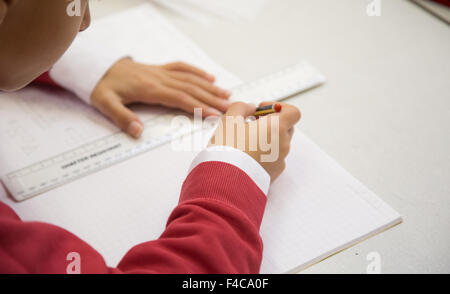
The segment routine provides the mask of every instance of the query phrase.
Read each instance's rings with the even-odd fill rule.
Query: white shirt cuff
[[[192,163],[189,172],[193,170],[198,165],[205,162],[217,161],[227,163],[236,166],[247,174],[262,191],[266,196],[269,191],[271,181],[270,176],[262,166],[248,154],[244,152],[234,148],[226,146],[214,146],[206,149],[199,154],[197,156]]]
[[[117,61],[128,56],[123,52],[115,51],[110,48],[103,48],[101,43],[95,41],[95,34],[91,34],[84,32],[79,35],[72,45],[49,72],[51,78],[59,85],[66,89],[71,91],[84,101],[89,104],[92,93],[94,89],[105,74]]]

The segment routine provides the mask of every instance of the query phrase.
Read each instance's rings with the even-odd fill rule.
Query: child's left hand
[[[230,93],[213,85],[215,78],[211,75],[198,68],[180,62],[159,66],[146,65],[135,62],[130,59],[122,59],[111,67],[95,88],[91,96],[91,102],[97,109],[116,123],[116,125],[133,137],[139,137],[143,129],[143,124],[137,116],[126,106],[133,103],[143,103],[181,109],[192,114],[195,108],[202,108],[204,116],[220,116],[222,112],[226,112],[231,104],[229,100]]]

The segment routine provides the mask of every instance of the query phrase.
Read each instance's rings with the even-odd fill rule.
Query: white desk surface
[[[301,59],[306,59],[319,68],[328,78],[328,84],[289,100],[303,111],[301,129],[344,167],[402,214],[404,223],[309,268],[303,273],[365,273],[368,263],[366,257],[369,252],[378,252],[381,256],[381,272],[386,273],[450,273],[450,27],[406,0],[382,0],[382,16],[368,17],[365,10],[370,0],[348,0],[344,1],[324,0],[307,1],[289,0],[271,0],[254,21],[238,23],[218,21],[206,26],[167,11],[161,10],[178,28],[189,36],[212,57],[225,67],[247,81],[283,68]],[[91,1],[94,17],[102,17],[111,13],[146,2],[145,0]]]

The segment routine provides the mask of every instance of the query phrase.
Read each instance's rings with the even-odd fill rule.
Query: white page
[[[38,89],[30,87],[16,93],[0,93],[0,175],[3,176],[7,173],[69,150],[86,142],[100,138],[118,129],[105,118],[99,115],[94,109],[83,103],[71,94],[61,90],[47,89]]]

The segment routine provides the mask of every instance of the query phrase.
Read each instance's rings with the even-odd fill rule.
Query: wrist
[[[191,171],[201,164],[207,162],[225,162],[238,168],[249,176],[266,196],[270,188],[271,177],[269,174],[255,159],[245,152],[230,146],[211,146],[199,153],[192,163],[189,171]]]

